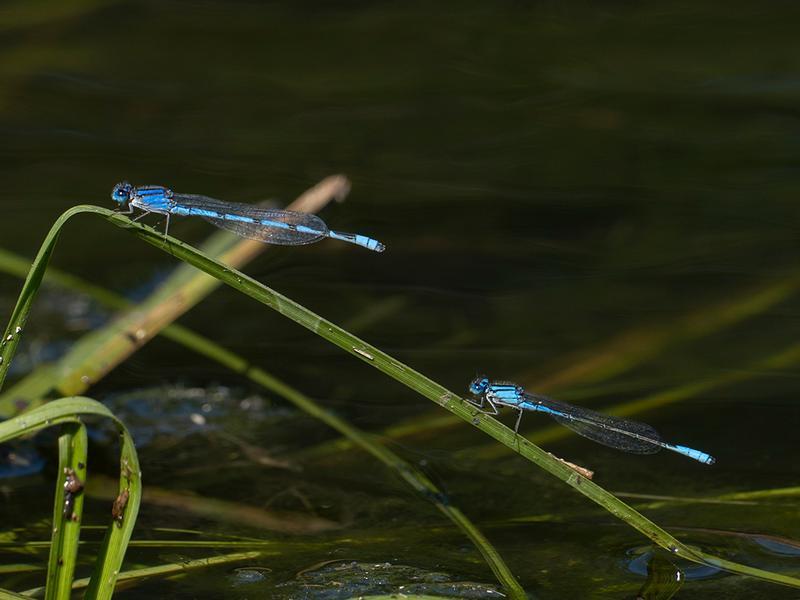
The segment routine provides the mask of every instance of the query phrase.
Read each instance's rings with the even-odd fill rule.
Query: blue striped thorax
[[[512,406],[518,406],[525,400],[524,395],[524,390],[518,386],[512,383],[505,383],[495,382],[490,385],[487,393],[487,397],[497,403]]]
[[[482,375],[475,378],[470,384],[468,390],[475,396],[483,397],[497,404],[510,406],[514,407],[519,406],[526,401],[524,389],[512,383],[496,382],[492,382],[485,376]]]
[[[111,196],[114,201],[123,206],[129,203],[135,207],[155,212],[165,213],[175,206],[172,189],[156,185],[150,185],[134,187],[127,182],[120,182],[113,188]]]
[[[162,213],[167,212],[174,206],[173,193],[171,189],[161,186],[152,185],[148,186],[139,186],[134,188],[132,198],[133,203],[138,206],[154,212],[158,212]]]

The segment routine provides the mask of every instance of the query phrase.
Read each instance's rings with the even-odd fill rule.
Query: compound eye
[[[484,377],[485,378],[477,378],[470,383],[469,387],[469,391],[474,394],[478,395],[484,392],[488,385],[488,379]]]
[[[130,197],[132,186],[126,182],[122,182],[115,185],[112,191],[112,198],[116,201],[121,203],[127,201]]]

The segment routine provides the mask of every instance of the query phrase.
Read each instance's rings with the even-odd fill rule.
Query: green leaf
[[[178,270],[149,300],[139,304],[135,313],[116,321],[114,325],[94,332],[79,342],[60,363],[57,368],[33,374],[2,397],[6,407],[19,405],[21,393],[34,393],[24,398],[33,404],[57,384],[63,392],[83,391],[91,383],[139,347],[119,331],[147,331],[146,335],[134,337],[142,343],[203,297],[218,284],[218,280],[205,276],[198,277],[195,270]],[[512,598],[524,598],[524,592],[503,560],[487,539],[456,506],[443,500],[444,494],[422,473],[380,444],[298,392],[259,369],[252,367],[243,359],[184,328],[173,325],[167,328],[167,335],[195,350],[244,374],[254,381],[282,395],[308,413],[325,422],[392,469],[426,500],[430,501],[469,537]],[[205,246],[205,251],[215,254],[225,253],[227,260],[242,262],[265,247],[248,241],[232,246],[233,235],[223,233],[215,236]],[[314,210],[330,197],[340,195],[343,182],[341,176],[325,179],[294,202],[296,208]],[[100,301],[115,307],[127,306],[127,302],[110,293],[65,274],[56,272],[49,274],[61,284],[89,292]],[[4,251],[0,256],[6,268],[24,274],[26,263]],[[50,256],[40,251],[33,268],[44,269],[48,264],[39,258]],[[22,295],[33,297],[27,281]],[[80,374],[64,382],[64,373]],[[45,241],[54,244],[57,237],[52,235]]]
[[[103,208],[91,206],[78,206],[66,212],[57,223],[58,228],[68,218],[81,212],[91,212],[105,216],[110,222],[129,231],[141,239],[196,267],[287,317],[344,350],[368,365],[379,370],[493,437],[598,504],[672,553],[692,561],[781,584],[800,587],[800,579],[751,567],[716,557],[684,544],[613,495],[526,439],[520,437],[497,421],[479,412],[462,398],[418,372],[286,297],[242,273],[204,255],[197,249]],[[43,269],[50,255],[57,232],[55,225],[48,238],[52,246],[42,248],[28,281],[41,281],[42,273],[33,274],[39,268]],[[20,304],[29,306],[32,292],[23,288]],[[15,309],[11,327],[28,312]],[[1,370],[8,365],[0,365],[0,378],[6,374]]]
[[[124,424],[103,405],[89,398],[73,397],[54,401],[0,423],[0,443],[34,433],[45,428],[67,424],[68,430],[59,438],[60,464],[84,472],[78,463],[86,464],[86,432],[77,417],[81,415],[92,415],[111,419],[118,425],[121,436],[121,473],[119,489],[127,498],[122,518],[116,521],[110,516],[106,536],[98,555],[86,598],[99,599],[111,598],[138,513],[141,495],[140,468],[133,441]],[[73,521],[64,515],[64,473],[60,471],[54,511],[54,533],[47,579],[47,598],[67,598],[72,584],[72,574],[77,553],[79,521]],[[82,494],[76,497],[75,508],[80,512]]]
[[[54,503],[52,535],[48,566],[45,600],[68,599],[71,594],[71,588],[78,552],[78,545],[84,496],[83,485],[86,481],[87,447],[87,439],[86,428],[76,418],[73,422],[67,422],[63,424],[64,431],[59,438],[59,464]],[[68,480],[75,489],[69,490],[65,484]]]

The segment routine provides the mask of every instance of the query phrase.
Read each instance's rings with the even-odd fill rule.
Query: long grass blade
[[[78,554],[78,545],[84,497],[83,486],[86,481],[87,447],[87,435],[85,426],[77,418],[74,422],[63,424],[64,431],[59,438],[59,464],[54,505],[52,535],[48,566],[45,600],[70,599],[73,576]]]
[[[165,324],[170,322],[199,302],[221,284],[218,280],[186,267],[177,270],[142,309],[127,316],[125,321],[117,323],[117,329],[106,328],[84,338],[73,352],[83,352],[86,356],[80,370],[57,374],[62,395],[74,395],[82,393],[93,383],[126,358]],[[28,274],[18,301],[0,344],[0,390],[24,328],[31,304],[45,274],[46,267],[62,227],[72,215],[85,211],[78,207],[66,211],[53,225],[32,265],[26,270]],[[245,264],[263,252],[269,246],[252,240],[244,240],[226,232],[217,232],[203,247],[204,253],[214,256],[233,267]],[[317,212],[332,200],[342,201],[349,191],[349,182],[344,176],[336,175],[324,179],[297,198],[288,208],[302,212]],[[5,394],[0,399],[0,416],[8,417],[35,405],[41,397],[41,378],[28,378],[15,388],[13,395]],[[120,330],[130,333],[123,343],[109,344],[107,340],[116,339]],[[107,297],[107,293],[94,286],[93,292],[101,298]],[[19,268],[18,261],[10,260],[9,268]],[[112,211],[94,206],[106,215]],[[69,275],[62,278],[69,283]]]
[[[112,223],[129,231],[141,239],[200,269],[285,316],[341,348],[370,366],[377,369],[424,396],[513,449],[546,471],[572,487],[674,554],[689,560],[777,583],[800,587],[800,579],[725,560],[687,546],[605,490],[493,419],[478,412],[461,398],[423,375],[298,304],[242,273],[204,255],[190,246],[170,237],[166,237],[152,229],[133,222],[123,216],[99,207],[83,205],[69,210],[56,222],[61,224],[72,216],[83,212],[94,213],[104,216]],[[53,248],[41,250],[48,259]],[[39,283],[44,273],[38,273]]]
[[[123,220],[120,226],[135,227],[137,236],[154,246],[170,251],[177,257],[220,279],[227,284],[266,305],[348,352],[359,359],[433,401],[513,449],[545,470],[568,484],[669,551],[692,561],[711,565],[725,570],[800,588],[800,579],[751,567],[716,557],[687,546],[602,488],[579,474],[549,454],[491,418],[478,412],[460,397],[421,374],[282,295],[247,276],[204,256],[182,242],[164,239],[155,232],[133,224],[125,223],[123,216],[113,215],[108,218],[113,222]]]
[[[560,359],[542,368],[532,369],[510,377],[527,388],[542,393],[565,389],[572,385],[602,382],[636,367],[674,346],[702,337],[757,316],[797,293],[800,288],[800,273],[792,273],[782,279],[766,283],[731,300],[692,311],[667,325],[634,328],[579,354]],[[727,373],[715,379],[688,384],[634,402],[612,407],[603,412],[617,416],[631,416],[656,407],[687,399],[703,391],[757,375],[756,373]],[[393,425],[380,432],[383,437],[398,440],[409,436],[435,432],[456,425],[459,419],[438,413],[426,413]],[[533,441],[540,443],[573,434],[562,427],[554,426],[537,430]],[[339,439],[305,451],[304,456],[324,455],[334,447],[340,452],[352,447],[348,440]],[[468,450],[470,455],[488,459],[507,452],[501,447],[494,445]],[[796,350],[791,346],[785,352],[792,353]]]
[[[426,500],[431,502],[471,540],[511,597],[523,597],[524,592],[497,551],[477,527],[451,502],[445,500],[444,494],[427,476],[387,448],[337,416],[323,408],[302,393],[212,341],[176,324],[165,325],[161,333],[166,337],[241,374],[257,384],[283,397],[311,416],[320,420],[337,431],[351,444],[369,453],[395,472]],[[59,373],[85,372],[83,356],[69,352],[59,363],[58,368],[49,368],[43,374],[38,370],[3,395],[18,404],[21,397],[32,403],[36,396],[26,396],[20,386],[29,387],[41,398],[60,385]],[[254,513],[250,507],[221,505],[216,501],[197,497],[194,501],[182,499],[182,507],[189,512],[207,514],[216,518],[233,517],[246,515],[251,525],[262,523],[264,527],[274,529],[277,523],[262,512]],[[126,308],[131,305],[127,300],[60,271],[49,268],[47,278],[67,288],[86,293],[111,308]],[[25,273],[26,262],[4,251],[0,255],[0,264],[8,270]],[[145,493],[145,501],[154,501],[152,490]],[[210,513],[205,508],[209,502],[216,503]],[[113,329],[120,336],[118,328]]]
[[[271,308],[348,352],[360,360],[383,372],[480,429],[569,485],[671,552],[692,561],[786,585],[800,587],[800,579],[751,567],[716,557],[687,546],[602,488],[496,421],[478,412],[460,397],[414,370],[300,305],[249,277],[203,255],[184,243],[171,239],[165,239],[156,232],[134,223],[119,215],[111,214],[108,220],[121,227],[132,229],[137,236],[154,246],[170,252],[175,256],[218,278],[225,283]],[[96,207],[85,207],[92,212],[102,212]]]
[[[203,296],[193,281],[184,271],[171,279],[169,294],[161,290],[149,301],[138,307],[131,317],[136,323],[120,327],[119,320],[112,326],[91,335],[61,361],[58,368],[50,370],[47,375],[51,386],[57,385],[62,393],[67,390],[71,393],[83,392],[94,379],[103,375],[93,367],[98,362],[102,363],[102,372],[107,372],[115,362],[132,352],[130,338],[142,339],[142,343],[166,327],[167,336],[245,375],[255,382],[281,395],[309,414],[321,420],[392,469],[416,491],[434,505],[470,538],[511,598],[523,598],[525,593],[492,544],[458,508],[448,501],[435,484],[420,471],[340,418],[322,408],[307,397],[209,340],[177,325],[167,324]],[[127,302],[106,291],[90,286],[71,276],[56,272],[54,278],[64,285],[90,292],[100,301],[115,307],[128,306]],[[0,405],[17,407],[21,401],[20,386],[16,386],[0,400]],[[318,202],[333,195],[324,185],[312,189]],[[37,382],[32,388],[41,398],[46,394],[40,375],[26,378]],[[19,270],[19,264],[5,252],[2,257],[6,265]],[[295,208],[315,208],[306,204],[316,199],[306,194],[298,201],[302,203]],[[202,291],[211,291],[209,281],[218,281],[205,276],[199,278],[203,283]],[[202,511],[201,502],[188,502],[185,509]],[[225,510],[216,505],[215,516],[230,514],[238,509]],[[147,335],[123,335],[125,331],[141,331],[145,322]],[[237,262],[243,260],[241,251],[227,257]],[[69,377],[63,382],[64,373],[79,373],[80,377]],[[28,396],[25,401],[31,403],[37,398]],[[87,354],[80,351],[83,347],[91,349]],[[112,348],[122,348],[122,353],[115,353]],[[248,508],[239,506],[238,513]],[[387,310],[392,310],[395,303],[391,303]],[[148,316],[155,311],[155,320]],[[178,302],[169,302],[170,297]]]
[[[125,427],[104,405],[89,398],[76,397],[57,400],[0,423],[0,443],[37,432],[43,429],[64,424],[75,426],[78,415],[92,415],[111,419],[119,427],[121,435],[121,470],[119,486],[119,494],[127,499],[119,519],[113,519],[110,513],[106,537],[100,548],[86,598],[106,600],[112,596],[138,513],[141,496],[141,489],[139,463],[132,438]],[[78,440],[72,447],[74,463],[77,467],[82,457],[85,466],[85,441],[79,435],[72,440]],[[67,578],[66,569],[58,573],[58,589],[62,597]],[[66,534],[64,543],[77,544],[77,532]],[[53,512],[63,511],[63,497],[57,496],[58,503]],[[48,591],[53,579],[48,572]],[[63,480],[60,473],[59,482]]]

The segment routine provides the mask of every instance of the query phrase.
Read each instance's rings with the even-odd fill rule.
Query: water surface
[[[59,213],[80,202],[110,206],[109,191],[120,178],[247,203],[271,197],[286,203],[327,174],[345,173],[354,183],[349,199],[322,212],[331,227],[372,235],[389,247],[382,256],[330,240],[310,247],[272,248],[245,271],[459,393],[479,371],[598,409],[738,374],[735,383],[708,385],[677,402],[637,414],[670,440],[706,450],[719,460],[711,469],[671,453],[643,457],[624,454],[569,436],[542,443],[553,453],[594,470],[597,483],[616,492],[701,499],[796,486],[797,362],[762,363],[795,346],[798,332],[798,234],[800,55],[796,6],[671,2],[645,7],[623,3],[345,3],[341,5],[231,2],[89,3],[73,8],[13,2],[0,9],[1,246],[30,258]],[[168,596],[336,598],[389,591],[400,581],[435,583],[437,593],[490,598],[498,584],[476,550],[437,510],[371,458],[353,451],[304,460],[302,454],[336,434],[275,396],[169,342],[156,339],[89,392],[130,421],[140,442],[146,485],[332,520],[344,527],[311,537],[266,531],[144,503],[134,539],[176,539],[165,527],[197,531],[192,540],[235,535],[286,542],[283,550],[254,564],[220,568],[124,592],[120,597]],[[490,539],[528,592],[542,598],[632,598],[646,581],[641,556],[657,555],[644,538],[520,458],[503,453],[481,433],[462,424],[389,441],[391,449],[424,470]],[[437,407],[287,320],[230,290],[221,288],[180,322],[239,353],[360,427],[377,433],[407,419],[444,414]],[[735,561],[798,575],[796,495],[744,504],[705,504],[673,500],[641,509],[684,541]],[[53,264],[132,298],[175,265],[173,260],[96,218],[67,226]],[[51,290],[41,297],[21,350],[20,369],[47,361],[107,317],[100,307]],[[40,474],[4,480],[2,530],[25,524],[27,539],[46,540],[53,475],[46,467]],[[688,577],[679,598],[795,598],[793,590],[671,562]],[[174,219],[170,233],[197,244],[212,232],[208,223]],[[175,551],[133,547],[130,567],[175,561]],[[241,442],[259,447],[292,468],[258,467]],[[20,282],[7,275],[0,278],[0,303],[9,315]],[[111,474],[114,457],[97,431],[96,471]],[[386,584],[331,591],[330,578],[361,578]],[[105,523],[107,503],[88,500],[86,522]],[[0,584],[19,590],[42,583],[40,573]],[[526,436],[551,425],[532,415],[522,423]],[[53,465],[53,440],[41,440],[37,452]],[[178,550],[188,559],[216,554],[217,550]],[[21,562],[5,550],[1,562]]]

